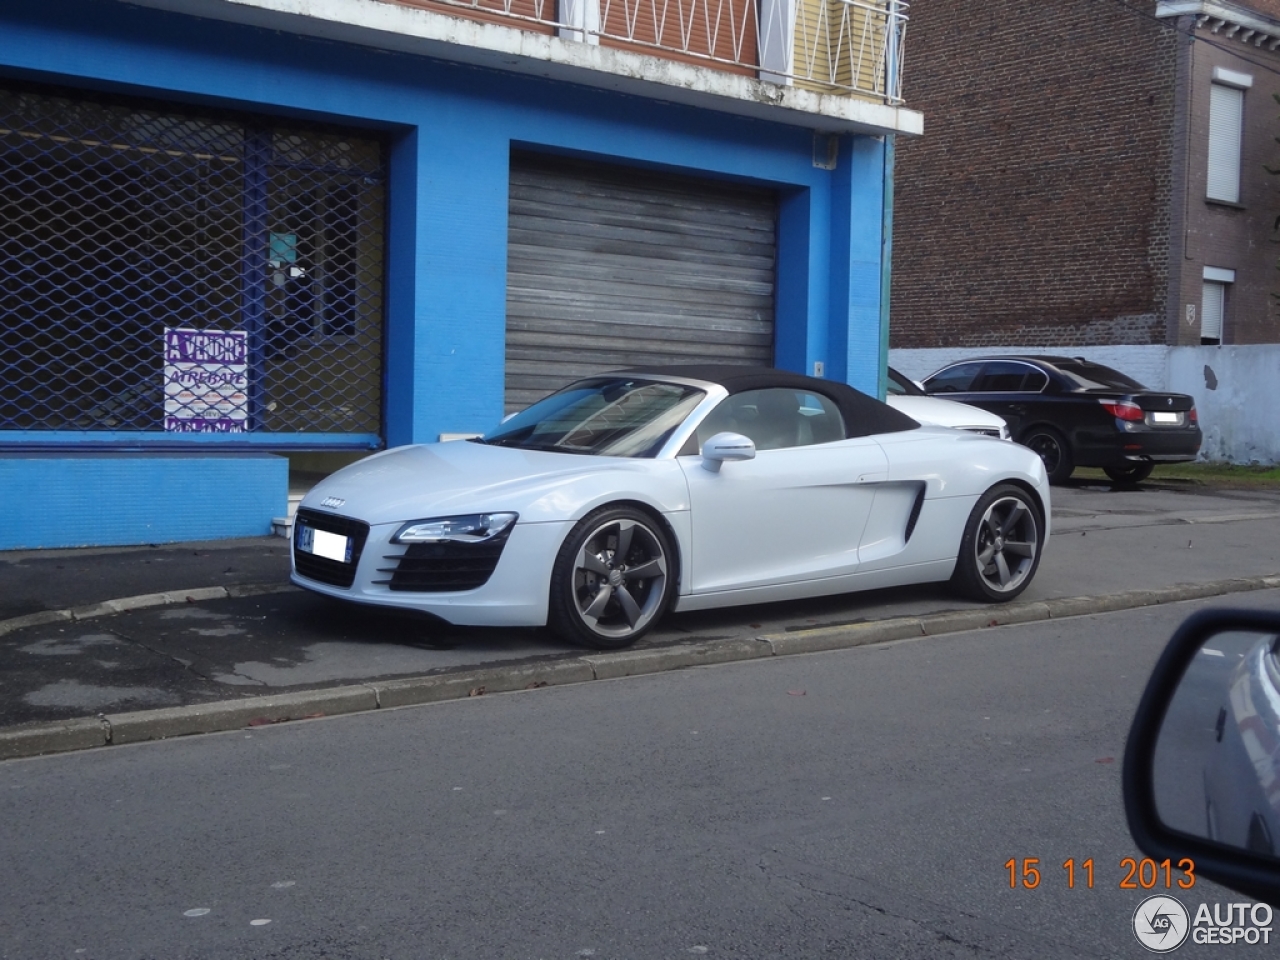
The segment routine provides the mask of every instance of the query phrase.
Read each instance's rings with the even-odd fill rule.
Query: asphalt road
[[[827,653],[714,666],[606,682],[579,684],[0,764],[0,816],[5,824],[6,893],[0,900],[0,958],[47,958],[360,958],[804,958],[1121,958],[1149,956],[1132,935],[1132,915],[1151,890],[1121,888],[1125,858],[1139,858],[1124,826],[1119,787],[1120,760],[1131,714],[1151,666],[1178,621],[1205,601],[976,631]],[[1243,899],[1201,880],[1178,895],[1189,909]],[[1269,955],[1269,947],[1188,945],[1178,956]],[[1276,609],[1280,590],[1232,596],[1238,604]],[[1020,882],[1027,859],[1038,858],[1042,881],[1032,890]],[[1093,860],[1095,885],[1085,884],[1083,861]],[[1061,864],[1080,864],[1074,887]]]

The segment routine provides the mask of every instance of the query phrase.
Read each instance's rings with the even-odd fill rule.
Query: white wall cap
[[[1212,81],[1218,84],[1243,89],[1251,88],[1253,84],[1253,79],[1250,75],[1226,69],[1222,67],[1214,67],[1212,71]]]
[[[1209,281],[1224,283],[1235,283],[1236,271],[1231,269],[1208,266],[1203,267],[1203,279]]]
[[[1252,31],[1271,37],[1280,37],[1280,21],[1265,14],[1225,0],[1158,0],[1155,15],[1160,18],[1169,18],[1188,15],[1222,21],[1238,25],[1245,31]]]

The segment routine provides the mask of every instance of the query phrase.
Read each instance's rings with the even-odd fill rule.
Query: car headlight
[[[499,513],[477,514],[410,521],[402,526],[392,539],[399,543],[459,542],[467,543],[481,542],[493,539],[506,532],[517,519],[517,513],[503,512]]]

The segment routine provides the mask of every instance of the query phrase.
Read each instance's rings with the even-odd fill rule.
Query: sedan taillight
[[[1101,405],[1112,415],[1121,420],[1138,422],[1145,420],[1145,413],[1137,404],[1130,401],[1110,401],[1102,400]]]
[[[1190,409],[1187,414],[1189,422],[1194,424],[1198,423],[1198,418],[1196,409],[1195,409],[1194,404]]]

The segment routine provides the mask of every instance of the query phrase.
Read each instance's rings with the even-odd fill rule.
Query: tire
[[[1055,429],[1048,427],[1036,427],[1029,431],[1020,442],[1034,451],[1043,461],[1050,484],[1059,485],[1065,483],[1074,470],[1074,459],[1065,438]]]
[[[660,524],[643,511],[630,507],[616,506],[597,509],[574,526],[556,556],[551,579],[548,616],[551,629],[567,640],[598,649],[617,649],[629,646],[650,630],[668,607],[675,582],[675,562],[670,539]]]
[[[1148,478],[1153,471],[1155,465],[1148,463],[1132,463],[1121,466],[1111,466],[1103,468],[1107,476],[1116,483],[1129,484],[1136,484]]]
[[[984,602],[1006,602],[1018,596],[1030,583],[1036,573],[1042,552],[1044,523],[1039,508],[1030,494],[1018,487],[1006,484],[993,487],[980,498],[967,520],[951,582],[964,597]]]

